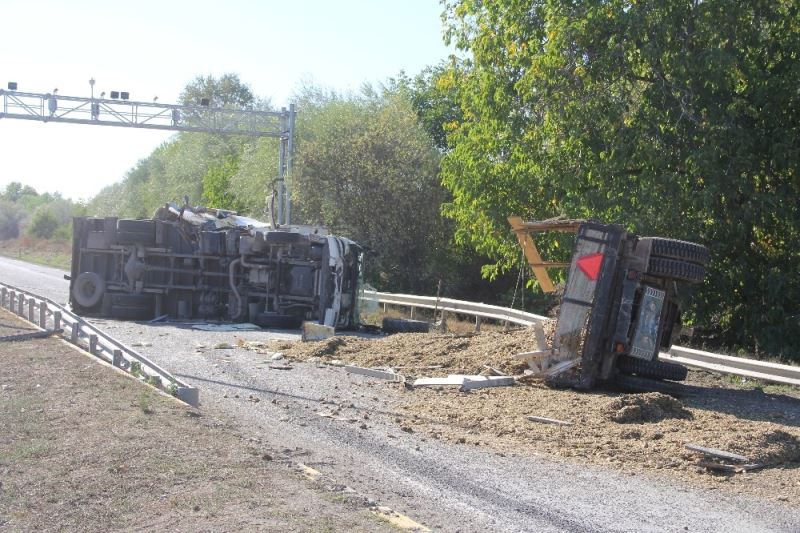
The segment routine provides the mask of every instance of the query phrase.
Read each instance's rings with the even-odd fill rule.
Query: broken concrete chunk
[[[284,357],[283,353],[279,352],[276,352],[269,358],[273,361],[278,361],[283,359]]]

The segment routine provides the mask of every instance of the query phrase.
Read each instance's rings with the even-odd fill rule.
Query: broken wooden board
[[[335,327],[323,325],[315,322],[307,321],[302,322],[302,340],[306,342],[311,341],[318,341],[327,339],[335,335]]]
[[[393,372],[370,368],[358,367],[357,366],[345,365],[344,368],[346,372],[356,374],[398,382],[405,382],[405,376]]]
[[[767,465],[759,464],[755,464],[733,465],[717,463],[710,461],[699,460],[696,464],[701,467],[713,470],[726,472],[741,473],[760,469],[765,467]]]
[[[440,377],[434,378],[419,378],[414,381],[413,386],[415,387],[434,386],[463,385],[464,381],[464,376],[455,375],[451,375],[444,378]]]
[[[506,386],[510,386],[514,384],[515,380],[513,376],[493,376],[471,375],[449,375],[444,378],[420,378],[414,381],[413,387],[434,386],[460,386],[460,391],[466,391],[490,387]]]
[[[573,424],[572,422],[549,418],[537,416],[527,416],[526,418],[531,421],[546,424],[550,424],[564,426],[572,426]]]
[[[461,387],[460,391],[467,391],[491,387],[510,386],[514,385],[515,379],[511,376],[465,376],[465,379]]]
[[[555,291],[555,288],[544,265],[544,263],[532,238],[527,232],[521,217],[511,216],[507,219],[513,229],[524,252],[525,256],[535,275],[544,293],[551,293]]]
[[[741,463],[749,463],[750,459],[741,455],[717,449],[704,447],[694,444],[688,443],[684,445],[686,449],[700,453],[704,455]]]

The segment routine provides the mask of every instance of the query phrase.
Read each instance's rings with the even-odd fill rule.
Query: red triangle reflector
[[[596,254],[587,255],[582,257],[577,260],[577,266],[589,279],[593,281],[597,280],[603,260],[603,253],[594,253]]]

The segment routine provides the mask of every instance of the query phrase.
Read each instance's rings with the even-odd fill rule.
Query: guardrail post
[[[7,294],[7,290],[4,286],[3,288],[0,288],[0,307],[5,307],[6,296]]]
[[[24,295],[20,294],[18,296],[18,305],[17,314],[22,317],[24,317],[24,305],[25,299]]]
[[[39,306],[39,324],[41,328],[46,329],[47,317],[47,306],[46,302],[42,301]]]
[[[117,367],[121,367],[122,365],[122,351],[118,349],[114,349],[116,350],[113,350],[112,362],[113,366]]]
[[[9,295],[9,303],[8,308],[11,312],[15,312],[14,311],[16,300],[16,293],[12,290]]]
[[[415,315],[416,307],[412,306],[410,308],[410,319],[415,319]]]
[[[57,311],[56,310],[53,314],[53,319],[54,325],[52,329],[57,330],[61,329],[61,312]]]
[[[189,386],[185,387],[179,386],[177,389],[177,398],[193,407],[198,407],[199,403],[199,390],[195,387],[191,387]]]
[[[30,298],[28,301],[28,320],[33,323],[36,324],[35,315],[35,308],[36,302],[34,298]]]
[[[475,332],[480,332],[481,330],[481,317],[476,315],[475,318]]]
[[[93,334],[89,335],[89,353],[93,355],[97,355],[97,342],[98,338],[97,335]]]
[[[77,322],[73,322],[71,328],[71,335],[70,340],[72,343],[77,345],[79,337],[79,323]]]
[[[387,304],[384,301],[383,308],[383,312],[386,313],[388,308]]]

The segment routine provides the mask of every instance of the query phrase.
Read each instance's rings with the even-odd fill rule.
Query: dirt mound
[[[723,449],[748,457],[753,463],[771,466],[793,462],[800,462],[800,439],[796,436],[778,429],[759,432],[751,432],[735,435],[723,442]]]
[[[487,331],[475,334],[436,334],[416,333],[398,334],[376,339],[351,336],[337,336],[320,342],[292,343],[265,343],[269,349],[280,350],[288,357],[303,360],[313,357],[329,360],[338,359],[347,363],[367,367],[391,367],[400,368],[410,375],[438,376],[453,373],[478,374],[485,370],[485,366],[489,366],[509,375],[520,374],[528,367],[525,363],[513,358],[514,354],[537,349],[536,337],[532,328],[507,331]]]
[[[623,424],[632,423],[650,423],[659,422],[666,419],[692,419],[692,413],[685,408],[681,402],[665,394],[655,392],[653,393],[638,394],[619,397],[612,400],[607,404],[605,409],[607,417],[611,421]]]

